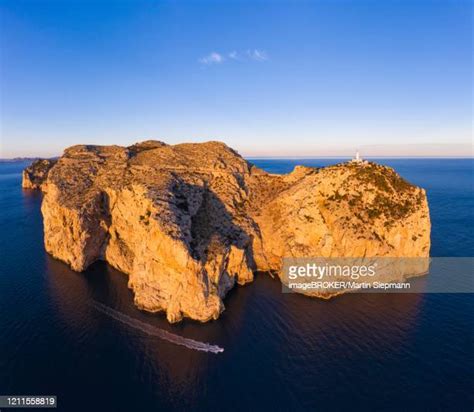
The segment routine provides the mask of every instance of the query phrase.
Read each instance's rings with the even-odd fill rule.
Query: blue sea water
[[[474,407],[474,299],[473,294],[354,294],[323,301],[294,294],[282,294],[279,281],[263,274],[258,275],[254,283],[232,290],[225,300],[226,310],[218,321],[203,324],[187,320],[177,325],[169,325],[163,316],[143,313],[134,308],[126,276],[102,263],[95,264],[84,273],[76,273],[46,254],[42,242],[41,197],[39,193],[21,190],[21,171],[26,163],[0,163],[0,395],[57,395],[59,411],[257,410],[472,411]],[[427,189],[432,223],[432,256],[474,257],[474,200],[472,159],[379,159],[378,162],[394,167],[404,178]],[[180,346],[109,316],[95,307],[93,302],[99,302],[130,318],[177,335],[225,348],[222,353],[203,352]],[[321,166],[338,162],[333,159],[251,159],[253,163],[273,173],[287,173],[296,165]]]

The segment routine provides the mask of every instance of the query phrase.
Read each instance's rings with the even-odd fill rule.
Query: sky
[[[154,139],[174,143],[222,140],[246,156],[322,156],[354,152],[356,148],[371,148],[374,155],[472,155],[472,2],[457,0],[430,0],[199,1],[1,0],[0,5],[0,118],[1,124],[0,157],[59,155],[67,147],[79,143],[128,145],[141,140]]]

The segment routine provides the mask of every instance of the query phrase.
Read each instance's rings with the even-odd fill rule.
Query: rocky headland
[[[323,168],[296,167],[291,173],[284,175],[269,174],[248,162],[232,149],[220,142],[170,145],[156,141],[146,141],[129,147],[81,145],[69,147],[57,161],[38,160],[23,172],[23,188],[43,190],[44,241],[47,252],[70,265],[73,270],[82,271],[100,258],[129,276],[129,287],[133,290],[136,304],[141,309],[152,312],[165,311],[170,323],[187,317],[204,322],[218,317],[224,308],[223,297],[237,283],[242,285],[252,281],[255,271],[266,271],[281,274],[283,257],[428,257],[430,246],[430,219],[425,191],[405,181],[393,169],[373,163],[345,163]]]
[[[22,175],[22,187],[25,189],[41,189],[43,183],[45,182],[50,169],[56,162],[56,160],[44,159],[38,159],[33,161],[31,165],[24,169]]]

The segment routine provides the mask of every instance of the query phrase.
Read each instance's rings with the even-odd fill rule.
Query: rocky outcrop
[[[56,161],[48,159],[38,159],[33,162],[30,166],[23,170],[22,179],[22,187],[25,189],[41,189],[42,184],[46,179],[49,171]]]
[[[179,321],[184,316],[203,321],[217,318],[224,308],[223,298],[234,285],[252,282],[255,270],[281,272],[282,257],[339,256],[355,257],[364,256],[429,256],[430,240],[430,221],[425,192],[401,179],[392,169],[372,163],[347,163],[324,168],[297,167],[288,175],[271,175],[253,166],[224,144],[217,142],[171,145],[151,140],[128,147],[79,145],[67,149],[40,185],[45,194],[42,206],[46,251],[69,264],[75,271],[82,271],[99,258],[129,275],[129,285],[134,292],[136,306],[151,312],[165,311],[169,322]]]
[[[430,240],[430,221],[425,191],[409,184],[390,168],[372,163],[363,164],[346,163],[319,169],[298,167],[289,175],[270,177],[274,182],[266,187],[276,188],[270,194],[257,190],[252,193],[262,197],[255,203],[262,206],[252,214],[260,230],[261,235],[255,249],[255,257],[258,267],[263,270],[280,270],[282,257],[365,257],[369,256],[412,257],[429,256]]]

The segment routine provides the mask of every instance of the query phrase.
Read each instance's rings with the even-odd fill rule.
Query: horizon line
[[[421,155],[415,156],[403,156],[381,155],[372,155],[370,156],[364,156],[363,159],[474,159],[474,155],[470,155],[440,156],[427,155],[425,156]],[[243,158],[248,159],[276,159],[299,159],[303,160],[305,159],[309,160],[316,159],[352,159],[354,156],[242,156]]]
[[[352,156],[316,156],[312,155],[308,156],[250,156],[241,155],[243,159],[250,160],[304,160],[333,159],[335,160],[352,159]],[[431,155],[423,156],[403,156],[381,155],[373,155],[369,156],[364,156],[363,159],[416,159],[456,159],[461,160],[466,159],[474,159],[474,155],[435,156]],[[0,162],[12,162],[17,161],[17,162],[41,159],[58,159],[63,155],[55,156],[20,156],[9,158],[0,158]]]

